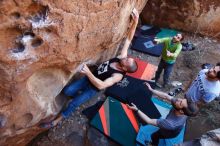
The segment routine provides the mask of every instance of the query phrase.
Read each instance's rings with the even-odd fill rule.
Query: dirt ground
[[[33,146],[91,146],[95,146],[99,145],[106,146],[117,146],[117,144],[107,138],[97,130],[88,125],[89,122],[85,116],[81,114],[82,110],[94,104],[99,100],[104,100],[105,96],[101,93],[93,98],[88,102],[79,107],[75,113],[68,119],[64,120],[61,125],[50,129],[44,133],[41,134],[36,138],[28,145]],[[185,87],[193,79],[194,79],[198,72],[201,68],[201,64],[208,63],[215,64],[220,61],[220,42],[214,39],[206,37],[196,36],[193,34],[185,34],[185,41],[190,40],[196,46],[195,50],[181,53],[176,62],[173,72],[171,76],[171,81],[181,81]],[[185,140],[189,140],[200,137],[204,133],[209,130],[216,129],[220,127],[220,104],[217,100],[201,108],[199,115],[194,118],[189,118],[187,125],[185,136]],[[151,63],[151,64],[158,65],[160,59],[156,57],[152,57],[148,55],[131,50],[130,49],[130,54],[137,57],[145,60]],[[170,91],[171,87],[162,90],[166,92]],[[177,96],[183,96],[183,92],[182,94]],[[160,81],[162,81],[162,76]]]

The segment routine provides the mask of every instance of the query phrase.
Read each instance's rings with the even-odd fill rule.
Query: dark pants
[[[74,82],[73,82],[63,89],[65,95],[73,97],[73,98],[70,102],[65,110],[61,113],[64,118],[68,118],[75,110],[76,108],[87,101],[94,96],[95,96],[98,91],[94,86],[92,86],[88,78],[86,77],[82,77],[82,78]],[[77,94],[79,90],[80,91],[82,92],[79,94]]]
[[[156,72],[155,79],[156,83],[159,79],[160,77],[160,75],[164,68],[163,80],[164,84],[167,84],[169,81],[169,77],[172,71],[174,63],[172,64],[170,64],[166,62],[162,59],[161,58],[160,64],[159,62],[158,68]]]
[[[180,132],[179,130],[177,131],[173,131],[160,129],[159,130],[152,134],[151,137],[152,141],[152,145],[154,145],[158,146],[159,142],[159,139],[163,139],[172,138],[176,137]]]

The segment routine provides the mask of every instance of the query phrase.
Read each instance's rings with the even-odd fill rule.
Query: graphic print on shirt
[[[119,82],[116,84],[122,88],[124,88],[128,86],[129,84],[129,82],[127,78],[122,78],[124,79]]]
[[[103,63],[98,67],[97,71],[98,69],[98,75],[102,74],[108,71],[108,69],[109,61],[107,61]]]
[[[205,93],[205,91],[203,83],[201,77],[202,79],[201,74],[198,74],[197,78],[196,78],[195,82],[198,82],[199,90],[200,90],[202,95],[206,94]]]

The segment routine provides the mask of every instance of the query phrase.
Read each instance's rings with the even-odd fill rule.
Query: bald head
[[[120,62],[124,70],[129,73],[133,73],[137,71],[138,67],[137,62],[132,58],[129,57],[121,59],[121,61]]]

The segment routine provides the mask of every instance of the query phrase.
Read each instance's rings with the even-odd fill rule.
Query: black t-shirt
[[[112,76],[112,74],[117,73],[121,73],[119,74],[125,75],[125,72],[119,71],[114,69],[110,67],[110,64],[115,62],[119,62],[121,60],[118,58],[113,58],[108,61],[106,61],[99,65],[95,71],[93,73],[94,76],[103,81],[108,78]]]

